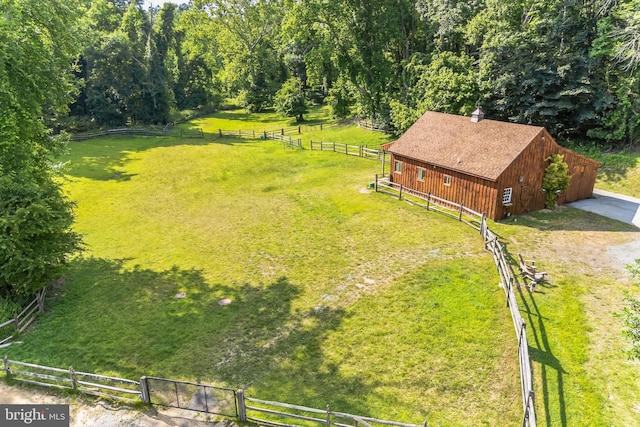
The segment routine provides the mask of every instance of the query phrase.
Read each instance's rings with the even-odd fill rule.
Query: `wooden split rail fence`
[[[535,411],[532,370],[525,322],[520,313],[514,288],[516,282],[510,265],[507,261],[504,247],[499,241],[498,237],[489,229],[485,216],[461,205],[427,194],[405,188],[401,185],[390,181],[387,177],[380,177],[376,174],[375,191],[381,192],[395,196],[409,203],[425,207],[428,210],[434,210],[456,219],[470,226],[479,231],[483,239],[485,246],[492,254],[501,279],[501,286],[504,290],[518,341],[518,351],[521,385],[521,395],[523,406],[523,427],[536,427],[537,423]]]
[[[5,355],[3,360],[5,376],[9,379],[38,386],[72,390],[80,393],[126,401],[130,403],[141,401],[144,403],[236,418],[242,422],[252,421],[263,425],[284,426],[291,427],[316,425],[328,427],[381,427],[385,426],[400,427],[427,427],[427,422],[421,425],[396,422],[332,411],[328,405],[324,410],[248,397],[240,390],[155,377],[142,376],[139,381],[76,371],[72,368],[62,369],[10,360]]]
[[[318,142],[310,141],[310,150],[329,151],[366,158],[377,160],[381,160],[383,154],[382,150],[369,148],[367,146],[349,145],[344,143],[328,142]]]
[[[11,319],[0,324],[0,331],[10,331],[8,336],[4,336],[0,335],[0,348],[8,347],[17,334],[23,333],[30,324],[34,321],[38,313],[44,311],[45,305],[45,300],[47,291],[47,287],[46,287],[36,293],[34,299],[18,314],[17,314]]]

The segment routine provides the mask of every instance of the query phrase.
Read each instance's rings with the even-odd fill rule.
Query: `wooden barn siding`
[[[433,165],[429,163],[391,154],[391,173],[392,181],[413,189],[452,201],[484,214],[495,221],[505,218],[507,214],[518,215],[546,208],[546,195],[541,190],[545,170],[549,163],[545,159],[556,153],[562,154],[572,176],[568,190],[557,198],[559,204],[590,197],[592,195],[598,163],[558,145],[550,134],[544,128],[501,175],[496,182],[468,175]],[[512,188],[512,205],[507,207],[501,204],[504,188]],[[396,159],[403,162],[402,174],[393,173],[393,163]],[[417,180],[417,167],[426,169],[426,177],[424,183]],[[444,186],[444,175],[451,175],[451,186]]]
[[[543,160],[554,153],[556,145],[552,138],[542,130],[500,176],[497,181],[497,186],[500,196],[495,209],[497,214],[495,219],[504,218],[507,214],[518,215],[532,211],[543,209],[545,205],[545,195],[541,192],[544,173],[548,163]],[[512,206],[508,207],[502,205],[502,196],[504,188],[512,188]],[[519,180],[522,175],[522,181]]]
[[[488,217],[493,218],[497,195],[494,182],[477,177],[473,177],[428,163],[392,154],[391,158],[392,172],[395,159],[403,163],[402,174],[391,172],[392,181],[424,193],[429,193],[433,195],[465,206],[480,213],[485,213]],[[426,176],[424,181],[418,181],[417,176],[418,167],[425,169]],[[451,185],[444,185],[444,175],[451,176]]]
[[[601,165],[593,160],[571,151],[558,145],[558,153],[564,155],[564,160],[567,164],[569,168],[569,173],[571,176],[569,187],[566,192],[562,193],[558,199],[558,203],[562,204],[590,197],[592,196],[598,168]]]

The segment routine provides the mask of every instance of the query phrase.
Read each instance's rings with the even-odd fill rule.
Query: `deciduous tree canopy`
[[[320,102],[327,97],[336,115],[356,114],[390,126],[401,134],[425,109],[467,115],[480,98],[486,117],[544,126],[561,139],[591,139],[602,144],[637,144],[640,112],[637,96],[640,70],[638,0],[535,1],[479,0],[201,0],[179,7],[169,4],[145,10],[141,1],[83,0],[81,34],[85,36],[81,71],[76,75],[86,84],[72,107],[73,115],[86,117],[101,125],[168,122],[181,108],[215,107],[225,98],[254,112],[274,107],[275,95],[290,78],[297,79],[307,99]]]

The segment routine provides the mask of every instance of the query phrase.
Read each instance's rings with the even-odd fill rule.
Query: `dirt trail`
[[[215,422],[206,420],[206,415],[191,411],[173,410],[158,410],[154,407],[145,411],[133,409],[123,406],[114,406],[105,401],[60,396],[40,389],[15,386],[10,386],[0,381],[0,403],[5,404],[68,404],[70,408],[70,426],[77,427],[85,426],[98,427],[165,427],[169,426],[194,427],[216,426],[221,427],[237,427],[232,421],[223,421]]]

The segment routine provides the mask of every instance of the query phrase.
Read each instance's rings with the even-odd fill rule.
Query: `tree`
[[[623,333],[631,342],[631,347],[628,352],[629,357],[632,359],[640,360],[640,299],[636,297],[630,292],[626,290],[624,299],[627,305],[623,310],[621,315],[625,329]],[[640,259],[635,261],[635,265],[629,265],[628,269],[636,279],[640,279]],[[635,286],[640,287],[640,281],[638,281]]]
[[[402,133],[410,126],[427,110],[461,115],[469,115],[473,110],[479,95],[478,78],[471,58],[463,54],[459,55],[449,52],[443,52],[434,55],[426,66],[423,62],[423,58],[417,55],[407,65],[405,69],[408,80],[412,83],[404,103],[397,99],[391,103],[391,122],[398,133]]]
[[[305,98],[304,93],[301,89],[301,83],[295,78],[291,76],[283,85],[281,89],[277,92],[274,100],[274,104],[277,111],[283,115],[289,117],[296,117],[296,122],[301,122],[304,120],[303,116],[308,110]]]
[[[284,79],[283,70],[274,45],[282,13],[280,1],[268,0],[204,0],[205,4],[216,25],[216,35],[224,64],[220,77],[227,86],[227,91],[235,95],[243,107],[250,111],[261,111],[270,105],[273,96]]]
[[[564,156],[558,154],[554,154],[545,160],[550,162],[549,166],[545,169],[545,173],[543,178],[542,187],[546,194],[546,205],[548,209],[555,209],[556,205],[556,200],[559,193],[564,191],[568,188],[571,177],[568,172],[568,166],[564,161]]]
[[[79,51],[79,44],[72,29],[75,24],[79,7],[74,1],[62,0],[35,3],[29,0],[5,0],[0,6],[0,98],[0,201],[0,291],[2,295],[26,296],[47,285],[55,276],[70,254],[79,249],[80,237],[70,229],[73,220],[72,205],[64,196],[55,177],[58,173],[51,159],[63,149],[63,138],[51,136],[44,119],[49,117],[49,122],[56,117],[65,114],[73,92],[71,66]]]

